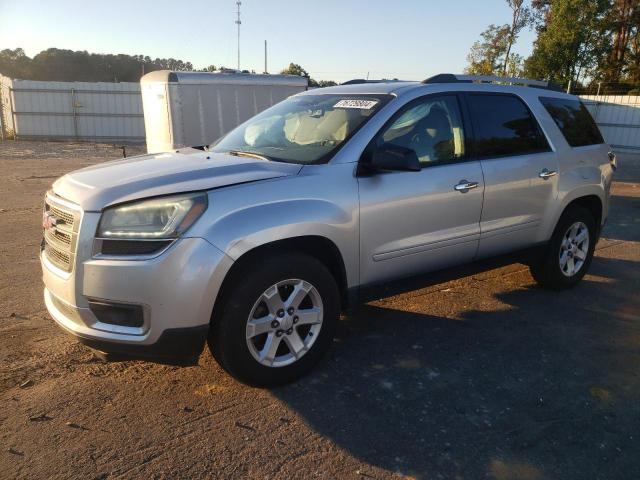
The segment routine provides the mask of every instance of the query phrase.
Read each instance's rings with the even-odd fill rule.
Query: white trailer
[[[187,146],[200,146],[209,144],[252,116],[290,96],[308,89],[308,78],[289,75],[263,75],[233,72],[175,72],[163,70],[149,73],[141,78],[142,98],[148,153],[167,151]]]

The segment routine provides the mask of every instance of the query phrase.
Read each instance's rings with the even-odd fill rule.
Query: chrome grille
[[[72,235],[56,229],[52,232],[46,230],[44,234],[48,244],[54,244],[58,249],[67,250],[71,250]]]
[[[71,261],[71,255],[61,251],[55,248],[48,244],[45,244],[45,252],[50,261],[55,265],[62,269],[66,271],[70,271]]]
[[[43,245],[44,253],[50,262],[57,267],[67,272],[72,271],[75,257],[80,219],[80,211],[79,207],[63,200],[48,192],[45,201],[43,219],[44,240]],[[48,219],[48,229],[45,224]]]
[[[50,204],[49,203],[49,208],[52,214],[57,218],[58,222],[61,222],[72,227],[74,222],[74,215],[71,213],[62,210]]]

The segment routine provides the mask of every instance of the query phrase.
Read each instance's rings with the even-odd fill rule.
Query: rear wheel
[[[567,208],[559,220],[553,235],[542,257],[530,267],[534,279],[543,287],[556,290],[571,288],[583,278],[589,267],[593,257],[596,240],[596,223],[591,213],[586,209],[576,204]]]
[[[292,253],[275,255],[259,265],[246,265],[234,274],[213,320],[209,344],[214,357],[231,375],[248,384],[259,386],[271,386],[290,382],[300,377],[313,368],[330,346],[339,314],[339,293],[335,280],[327,268],[315,258],[302,254]]]

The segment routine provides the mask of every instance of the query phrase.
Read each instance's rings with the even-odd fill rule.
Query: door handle
[[[473,189],[478,187],[478,182],[470,182],[466,180],[461,180],[458,184],[454,186],[454,190],[458,191],[462,193],[466,193],[468,190]]]
[[[549,170],[546,168],[545,168],[537,175],[541,178],[546,180],[547,179],[556,175],[557,175],[558,172],[553,170]]]

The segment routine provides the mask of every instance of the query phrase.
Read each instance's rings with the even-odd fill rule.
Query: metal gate
[[[118,141],[141,142],[145,141],[144,122],[139,83],[73,82],[53,82],[14,80],[0,76],[0,120],[2,129],[2,138],[27,139],[67,139],[97,141]]]
[[[599,127],[605,139],[615,150],[624,151],[640,151],[640,96],[634,95],[589,95],[580,97],[589,110]]]

